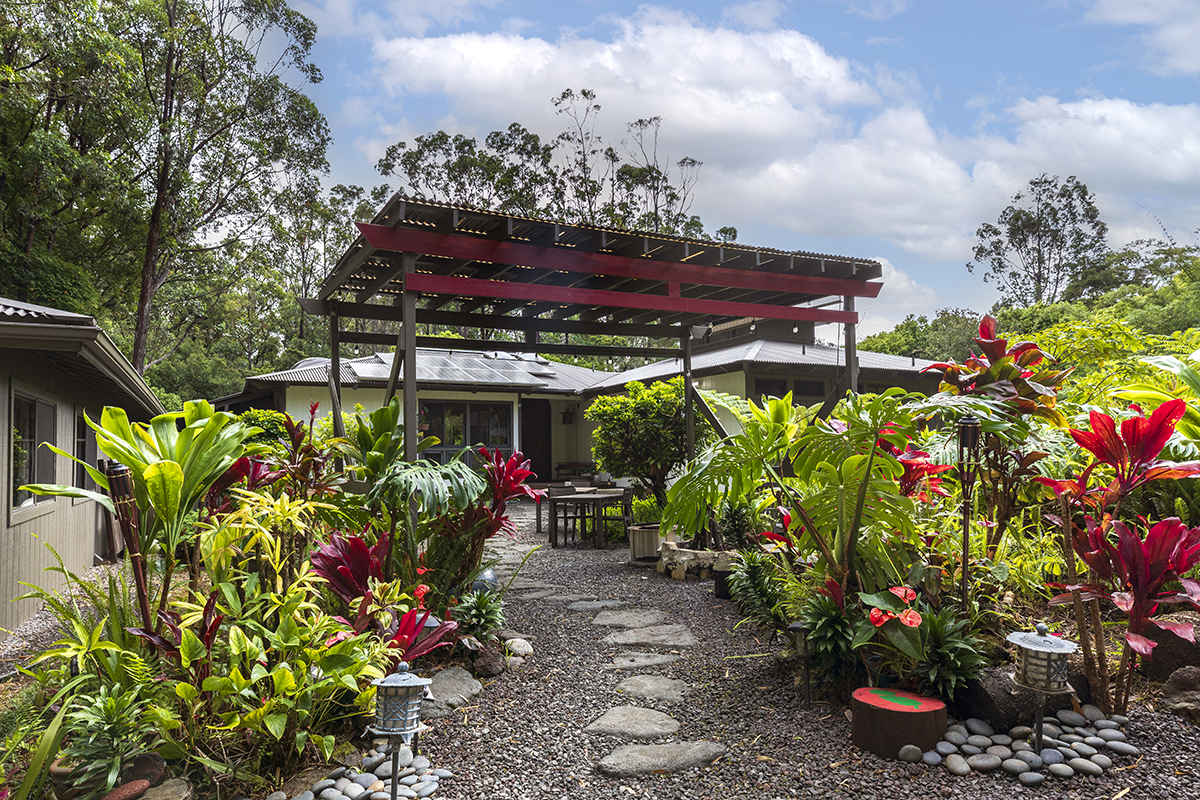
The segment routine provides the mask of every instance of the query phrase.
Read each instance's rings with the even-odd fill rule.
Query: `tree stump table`
[[[895,759],[903,745],[913,744],[925,751],[932,750],[946,732],[946,706],[941,700],[922,696],[906,691],[875,687],[863,687],[852,693],[852,741],[855,746],[884,758]]]

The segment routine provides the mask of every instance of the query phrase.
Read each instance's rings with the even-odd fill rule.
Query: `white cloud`
[[[1135,26],[1145,30],[1138,38],[1145,49],[1149,69],[1157,74],[1172,75],[1200,73],[1200,47],[1196,46],[1200,38],[1200,5],[1192,0],[1096,0],[1084,18],[1088,21],[1121,26]]]
[[[883,266],[883,286],[877,299],[861,298],[856,303],[856,308],[860,313],[861,318],[856,332],[859,338],[890,330],[910,314],[927,315],[939,304],[939,295],[933,288],[920,284],[904,271],[897,268],[886,258],[876,258]]]
[[[870,19],[883,20],[900,13],[908,7],[908,0],[837,0],[844,4],[851,13]]]
[[[748,0],[723,9],[722,16],[724,20],[736,26],[756,30],[767,30],[777,27],[778,18],[786,9],[786,4],[779,0]]]
[[[421,36],[436,28],[452,28],[475,19],[478,8],[492,8],[500,4],[501,0],[438,0],[434,2],[419,0],[388,0],[379,11],[356,0],[294,0],[292,7],[317,23],[319,36],[335,38],[366,37],[406,34]]]
[[[877,45],[896,44],[903,41],[903,36],[897,37],[873,37],[866,40],[866,44],[871,45]]]

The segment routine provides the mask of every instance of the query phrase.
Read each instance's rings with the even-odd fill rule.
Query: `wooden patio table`
[[[560,504],[565,505],[584,506],[587,510],[586,515],[592,519],[594,539],[594,543],[597,548],[605,548],[606,544],[601,518],[604,507],[622,502],[623,489],[600,490],[594,487],[576,487],[576,494],[571,494],[548,497],[549,507],[550,542],[552,547],[558,547],[558,525],[557,508]]]

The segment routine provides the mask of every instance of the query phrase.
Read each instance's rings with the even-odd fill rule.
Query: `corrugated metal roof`
[[[768,364],[789,364],[815,366],[839,366],[845,363],[844,349],[829,346],[759,339],[694,354],[692,358],[693,373],[745,363]],[[610,376],[585,388],[592,391],[603,391],[620,388],[630,381],[652,381],[682,374],[682,358],[675,358],[657,362]],[[880,370],[915,373],[936,362],[905,357],[858,350],[859,370]]]
[[[417,350],[417,379],[420,384],[456,385],[473,388],[482,387],[523,391],[573,392],[591,385],[611,374],[573,365],[541,360],[531,355],[422,349]],[[377,353],[363,358],[342,360],[340,366],[341,378],[343,386],[386,385],[390,374],[392,353]],[[306,359],[301,367],[246,378],[248,383],[324,385],[328,383],[329,359]]]
[[[0,313],[10,321],[19,322],[23,320],[75,325],[95,325],[94,320],[90,316],[4,298],[0,298]]]

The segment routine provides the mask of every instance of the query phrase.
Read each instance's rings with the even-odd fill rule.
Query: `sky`
[[[601,106],[598,129],[606,141],[619,147],[629,120],[661,116],[660,152],[702,161],[693,209],[710,229],[734,225],[744,244],[880,259],[885,287],[876,300],[860,301],[860,336],[888,329],[907,316],[949,307],[986,311],[999,295],[967,268],[978,226],[994,220],[1020,189],[1040,174],[1075,176],[1094,192],[1114,246],[1167,231],[1181,243],[1195,243],[1200,215],[1200,0],[745,0],[741,2],[640,3],[581,0],[292,0],[292,6],[317,22],[319,33],[313,56],[325,79],[308,91],[328,119],[333,137],[330,181],[372,186],[383,182],[373,166],[388,145],[438,130],[480,137],[516,122],[548,138],[565,128],[550,101],[564,89],[593,89]]]

